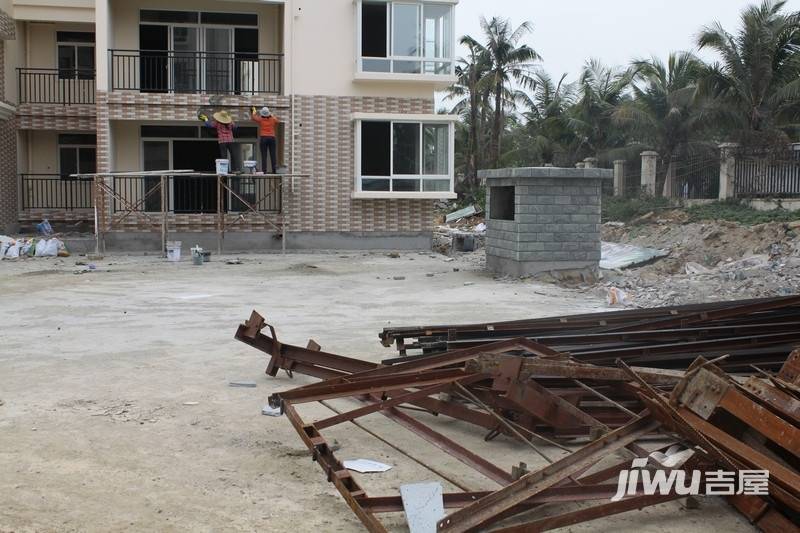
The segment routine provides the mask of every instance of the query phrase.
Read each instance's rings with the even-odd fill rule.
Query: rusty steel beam
[[[657,428],[659,424],[649,417],[643,417],[598,439],[575,452],[536,472],[525,475],[518,480],[440,520],[438,524],[438,531],[457,532],[466,532],[478,527],[484,527],[490,524],[493,519],[521,503],[566,479],[582,471],[586,467],[596,463],[602,458],[625,446],[634,442]]]

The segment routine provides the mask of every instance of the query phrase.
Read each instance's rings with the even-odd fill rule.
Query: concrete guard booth
[[[488,170],[479,172],[479,178],[485,181],[487,189],[487,243],[486,247],[487,267],[494,272],[519,277],[554,271],[598,271],[601,252],[601,205],[602,183],[604,179],[613,179],[613,169],[583,168],[531,167]]]

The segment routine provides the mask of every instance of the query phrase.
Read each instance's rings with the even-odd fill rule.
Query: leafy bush
[[[687,209],[690,222],[695,222],[709,220],[722,220],[735,222],[746,225],[755,225],[770,222],[788,222],[800,219],[800,211],[791,211],[784,209],[777,209],[769,211],[760,211],[736,201],[732,200],[694,206]]]
[[[634,219],[650,212],[669,208],[671,206],[669,199],[644,196],[636,198],[628,198],[603,196],[602,200],[602,222],[612,221],[629,222]]]

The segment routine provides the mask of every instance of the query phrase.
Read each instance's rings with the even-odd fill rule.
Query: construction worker
[[[237,127],[230,113],[226,109],[213,114],[213,120],[209,120],[205,114],[200,114],[198,117],[204,124],[207,127],[216,129],[220,152],[221,159],[229,159],[230,163],[230,171],[234,172],[239,170],[238,158],[235,145],[233,133],[235,128]]]
[[[268,107],[264,106],[257,112],[255,107],[251,108],[251,119],[259,124],[259,143],[261,158],[261,167],[262,173],[267,174],[267,152],[269,152],[271,167],[271,174],[277,173],[277,160],[276,149],[277,147],[276,134],[277,125],[281,122],[273,115]]]

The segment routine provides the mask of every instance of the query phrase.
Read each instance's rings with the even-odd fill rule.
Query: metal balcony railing
[[[216,177],[206,177],[171,175],[166,177],[164,196],[166,203],[166,212],[177,214],[215,214],[219,212],[218,194],[222,194],[221,208],[224,213],[239,213],[253,210],[257,212],[279,214],[282,210],[282,179],[276,176],[266,175],[242,175],[222,176],[222,185],[230,188],[220,189]],[[112,205],[114,213],[129,211],[151,213],[162,211],[162,194],[160,188],[161,178],[157,176],[114,176],[112,180],[115,195]]]
[[[17,68],[19,100],[21,104],[60,104],[64,105],[79,104],[94,104],[96,88],[95,81],[95,71],[86,69],[29,68]]]
[[[21,174],[21,183],[22,205],[23,209],[62,209],[66,210],[89,209],[93,208],[93,181],[89,179],[73,178],[49,174]]]
[[[111,90],[131,90],[158,93],[197,93],[220,94],[280,94],[282,89],[282,54],[191,52],[155,50],[110,50],[110,76]]]

